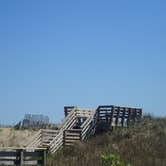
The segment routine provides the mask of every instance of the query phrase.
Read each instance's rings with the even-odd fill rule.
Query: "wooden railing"
[[[25,147],[36,147],[36,148],[41,146],[42,144],[41,143],[42,129],[41,129],[25,144]]]
[[[81,134],[81,139],[82,141],[86,139],[95,133],[94,129],[95,131],[95,126],[94,119],[91,117],[89,117],[81,127],[81,131],[82,129]]]
[[[39,130],[31,140],[29,144],[28,143],[28,147],[44,147],[48,148],[49,152],[53,153],[55,152],[64,145],[69,146],[80,140],[80,141],[84,141],[85,140],[90,136],[94,135],[96,132],[107,131],[113,128],[114,127],[126,127],[130,124],[128,123],[134,122],[140,119],[142,115],[142,109],[136,108],[120,107],[111,105],[108,105],[104,106],[100,106],[95,110],[88,110],[80,109],[76,107],[66,107],[65,110],[65,119],[61,126],[60,130],[49,130],[47,129],[43,130]]]
[[[61,146],[62,148],[63,142],[63,138],[64,130],[68,129],[72,129],[72,128],[74,125],[76,121],[76,109],[73,109],[68,115],[65,119],[64,123],[63,123],[62,127],[59,132],[57,136],[51,141],[49,147],[50,147],[49,149],[51,153],[53,153],[57,151]]]
[[[27,147],[45,147],[50,149],[48,150],[52,153],[56,152],[63,144],[67,145],[68,141],[70,141],[74,143],[77,140],[83,140],[88,137],[87,136],[92,134],[92,132],[91,131],[94,126],[94,117],[95,111],[89,110],[81,110],[75,107],[74,107],[72,111],[68,112],[68,114],[64,121],[60,130],[47,130],[49,129],[42,130],[44,129],[39,130],[31,140]],[[78,119],[79,118],[84,118],[86,119],[80,127],[80,130],[76,129],[73,129],[73,128],[76,123]],[[74,140],[72,140],[73,137]]]
[[[27,145],[26,143],[26,147],[45,147],[49,148],[51,152],[55,152],[58,149],[63,145],[63,131],[67,129],[71,129],[74,125],[76,121],[76,108],[72,110],[65,119],[60,130],[54,130],[42,129],[37,132],[31,139]]]
[[[104,106],[99,106],[96,111],[97,117],[97,126],[98,130],[108,130],[109,128],[118,127],[125,127],[129,126],[130,123],[133,123],[137,121],[141,118],[142,114],[142,109],[138,108],[123,107],[111,105],[108,105]]]
[[[64,131],[64,137],[63,135],[64,145],[67,146],[71,146],[77,142],[82,141],[83,141],[95,133],[95,129],[96,123],[94,116],[95,116],[95,111],[91,111],[90,113],[90,111],[86,113],[85,111],[79,111],[78,110],[77,115],[79,118],[82,113],[83,118],[84,117],[86,117],[86,119],[80,127],[80,129],[69,129]]]
[[[19,166],[28,165],[35,165],[46,166],[46,164],[47,152],[45,148],[41,148],[31,149],[24,148],[4,147],[6,148],[2,147],[4,148],[0,148],[0,165],[15,165]]]
[[[71,146],[76,143],[76,142],[81,141],[81,129],[71,129],[69,130],[65,130],[64,133],[63,138],[63,142],[64,146]]]
[[[58,135],[59,131],[60,130],[52,130],[46,129],[42,129],[41,132],[41,138],[42,136],[41,141],[41,146],[43,147],[47,147],[48,148],[51,141]]]
[[[50,149],[49,149],[51,152],[52,153],[56,152],[62,145],[70,145],[79,140],[84,140],[87,134],[85,133],[88,132],[90,128],[91,124],[91,123],[93,120],[93,118],[95,111],[87,110],[79,110],[79,109],[75,107],[68,115],[65,120],[58,134],[50,143]],[[83,128],[77,129],[73,129],[73,127],[78,119],[76,119],[81,117],[89,119],[82,123],[86,125],[81,127]]]
[[[26,144],[25,147],[31,147],[35,148],[40,147],[48,147],[50,143],[56,136],[59,132],[59,130],[42,129],[41,129],[33,136],[35,137],[32,137],[30,141],[28,141],[30,142]]]

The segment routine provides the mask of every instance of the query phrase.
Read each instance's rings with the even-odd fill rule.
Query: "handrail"
[[[50,150],[52,153],[56,151],[63,143],[63,131],[66,129],[70,128],[75,122],[76,117],[75,113],[77,109],[78,108],[74,108],[68,115],[65,120],[65,121],[62,126],[62,127],[59,132],[59,133],[50,143]]]
[[[48,148],[41,148],[27,147],[0,147],[0,150],[45,150]]]
[[[87,135],[88,133],[89,135],[89,130],[91,130],[94,126],[94,116],[96,112],[91,110],[81,110],[76,107],[75,107],[67,116],[61,126],[60,130],[56,130],[44,129],[39,130],[31,140],[31,141],[28,145],[28,147],[34,147],[43,146],[48,147],[50,152],[53,153],[60,148],[65,140],[63,140],[64,132],[66,130],[72,133],[76,132],[80,132],[80,140],[84,140]],[[73,129],[73,127],[76,123],[78,118],[87,118],[80,127],[80,129]],[[70,136],[67,138],[70,139]],[[72,140],[71,141],[72,143]]]
[[[28,143],[25,144],[26,147],[32,147],[30,146],[34,147],[33,146],[37,140],[38,141],[40,142],[41,136],[41,134],[42,130],[40,129],[31,139]],[[38,146],[38,145],[37,144],[37,146]]]

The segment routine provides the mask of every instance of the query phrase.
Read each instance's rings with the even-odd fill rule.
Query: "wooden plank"
[[[6,152],[8,151],[0,151],[0,157],[7,157],[5,156],[16,157],[14,156],[19,155],[19,152],[14,152],[10,151]]]
[[[2,158],[1,157],[0,162],[4,162],[3,161],[5,162],[10,161],[16,161],[16,158]]]
[[[80,140],[80,136],[76,136],[78,137],[67,137],[66,136],[65,141],[68,140]]]
[[[78,142],[81,140],[67,140],[66,139],[65,144],[67,143],[71,143]]]
[[[13,161],[2,161],[4,160],[0,161],[0,165],[9,165],[7,166],[11,165],[14,165],[16,163]]]
[[[64,130],[67,132],[81,132],[81,129],[66,129],[68,130]]]
[[[46,166],[47,160],[47,156],[46,151],[43,151],[43,155],[42,166]]]
[[[23,166],[24,162],[24,153],[21,149],[20,156],[20,166]]]
[[[24,154],[25,157],[41,157],[43,152],[42,151],[28,152],[25,151]]]
[[[60,130],[56,130],[46,129],[42,129],[42,132],[44,132],[48,133],[46,132],[51,133],[58,133],[59,131]]]
[[[1,150],[0,153],[0,164],[9,165],[17,165],[21,166],[25,164],[28,165],[38,165],[36,164],[40,161],[42,161],[43,165],[41,166],[46,166],[46,152],[45,148],[41,148],[33,149],[32,151],[32,149],[28,151],[27,149],[23,149],[17,148],[17,149],[13,147],[4,147],[2,152]]]
[[[0,147],[0,151],[6,150],[7,151],[23,150],[35,150],[33,151],[38,150],[46,150],[46,148],[41,148],[27,147]]]
[[[24,161],[24,164],[27,165],[38,165],[38,160],[33,160],[29,161]]]

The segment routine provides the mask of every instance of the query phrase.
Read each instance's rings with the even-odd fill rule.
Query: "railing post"
[[[80,141],[82,141],[82,130],[80,130]]]
[[[63,133],[63,146],[65,146],[66,140],[66,132],[68,131],[64,130]]]
[[[47,154],[46,150],[43,150],[43,159],[42,166],[46,166],[47,158]]]
[[[24,162],[24,153],[22,149],[20,151],[20,155],[19,166],[23,166]]]

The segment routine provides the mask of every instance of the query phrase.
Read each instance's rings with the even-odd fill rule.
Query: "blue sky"
[[[95,0],[46,1],[36,0],[20,1],[22,0],[14,1],[5,0],[0,2],[0,112],[1,114],[0,123],[14,123],[22,119],[25,113],[37,113],[48,114],[52,122],[59,122],[63,117],[63,105],[77,105],[83,107],[94,108],[101,104],[110,104],[130,106],[143,107],[145,111],[157,116],[166,116],[165,108],[166,104],[166,49],[165,45],[166,41],[166,2],[163,0],[141,0],[137,1],[129,0],[109,0],[103,1]]]

